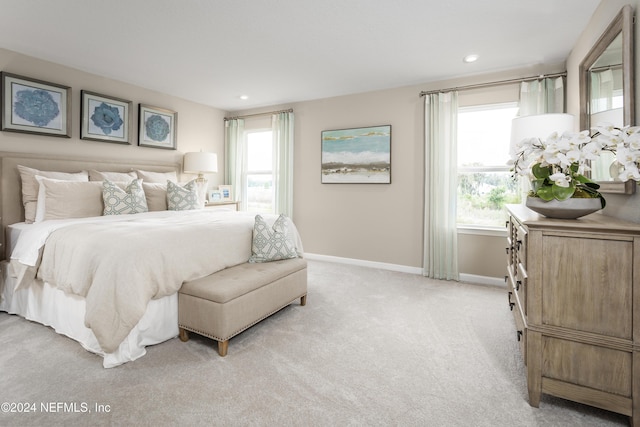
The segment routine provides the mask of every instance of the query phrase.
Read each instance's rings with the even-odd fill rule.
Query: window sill
[[[507,232],[506,228],[494,227],[468,226],[458,226],[457,229],[458,234],[479,235],[488,236],[503,237],[507,238]]]

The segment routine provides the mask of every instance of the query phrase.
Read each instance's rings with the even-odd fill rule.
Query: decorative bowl
[[[602,209],[602,201],[598,198],[571,198],[561,201],[557,200],[545,201],[538,197],[527,197],[526,206],[530,209],[540,214],[550,218],[567,219],[575,219],[598,211]]]

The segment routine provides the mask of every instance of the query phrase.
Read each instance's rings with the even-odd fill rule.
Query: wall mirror
[[[579,68],[580,100],[580,130],[589,129],[601,122],[611,123],[617,126],[635,125],[634,96],[633,31],[633,11],[630,5],[626,5],[621,10],[582,61]],[[600,159],[592,164],[591,177],[601,185],[600,191],[606,193],[634,194],[636,186],[636,181],[621,182],[615,179],[614,155],[606,153]]]

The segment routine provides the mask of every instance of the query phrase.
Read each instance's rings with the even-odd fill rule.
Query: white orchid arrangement
[[[530,195],[548,201],[555,199],[564,200],[574,197],[579,198],[600,198],[604,208],[606,202],[598,191],[599,185],[585,176],[586,172],[590,170],[589,163],[598,158],[603,150],[610,150],[609,145],[606,145],[604,139],[593,138],[589,135],[589,131],[576,132],[553,133],[545,140],[538,138],[527,138],[518,143],[510,161],[514,178],[518,175],[529,177],[532,185]]]
[[[618,174],[617,179],[624,182],[630,180],[640,181],[640,127],[629,127],[619,128],[612,125],[605,125],[595,128],[596,133],[593,139],[597,140],[606,150],[616,153],[616,161],[618,165]]]
[[[613,152],[616,157],[618,175],[616,178],[621,181],[635,180],[640,182],[640,127],[628,127],[620,128],[607,124],[593,128],[593,136],[587,131],[576,132],[553,133],[545,140],[538,138],[526,138],[516,145],[510,161],[514,179],[519,175],[528,177],[533,185],[530,195],[548,201],[555,199],[564,200],[572,197],[579,198],[600,198],[604,209],[605,200],[598,191],[599,185],[584,175],[590,170],[589,163],[598,159],[603,151]]]

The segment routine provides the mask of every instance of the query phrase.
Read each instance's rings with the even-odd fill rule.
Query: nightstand
[[[239,203],[241,202],[235,201],[217,201],[215,202],[208,202],[205,204],[205,208],[208,209],[231,210],[238,211],[239,209]]]

